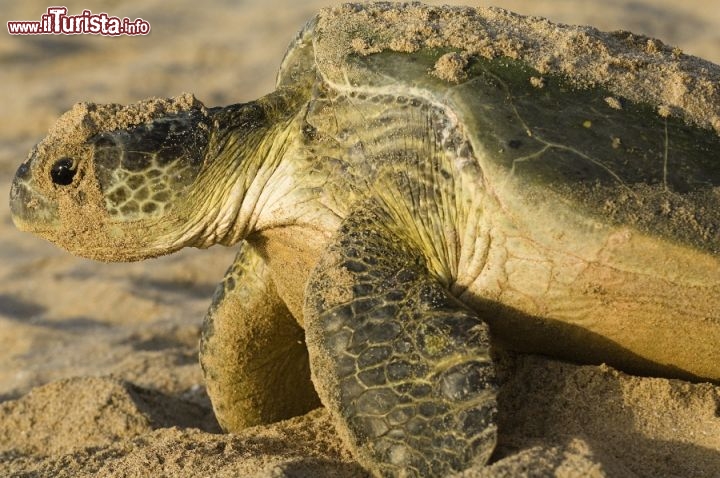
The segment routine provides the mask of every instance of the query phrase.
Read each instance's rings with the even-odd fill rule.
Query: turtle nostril
[[[55,162],[52,166],[50,173],[53,183],[63,186],[71,184],[77,171],[76,164],[74,160],[70,158],[61,158]]]
[[[23,162],[18,168],[16,172],[16,177],[19,179],[25,180],[29,178],[30,167],[29,166],[28,162]]]

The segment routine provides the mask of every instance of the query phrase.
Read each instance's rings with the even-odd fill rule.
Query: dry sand
[[[214,288],[235,253],[231,250],[186,251],[166,258],[135,264],[101,264],[73,257],[12,227],[6,201],[0,201],[0,464],[0,476],[365,476],[338,440],[323,410],[272,426],[253,428],[234,436],[219,434],[210,410],[197,360],[197,340],[202,319]],[[135,38],[61,37],[12,37],[0,32],[0,80],[2,85],[0,118],[0,198],[8,196],[10,177],[33,144],[43,137],[54,120],[79,100],[127,103],[149,96],[169,96],[190,90],[208,106],[248,100],[270,91],[283,50],[297,28],[323,3],[268,0],[233,6],[229,2],[205,3],[202,9],[188,0],[171,3],[154,0],[143,2],[65,2],[71,14],[86,9],[150,21],[152,34]],[[532,356],[507,357],[503,363],[506,379],[500,398],[500,441],[493,466],[467,472],[467,476],[720,476],[720,387],[666,379],[632,377],[603,366],[578,366]],[[720,64],[720,1],[603,1],[524,1],[496,2],[499,6],[568,23],[590,23],[602,29],[628,29],[654,37]],[[3,4],[2,20],[37,20],[49,5],[37,2]]]

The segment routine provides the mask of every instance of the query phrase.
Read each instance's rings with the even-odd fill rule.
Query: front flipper
[[[278,295],[267,265],[250,244],[243,242],[233,264],[216,290],[212,304],[205,319],[200,346],[200,360],[206,380],[208,392],[218,421],[225,431],[236,431],[249,426],[277,421],[305,413],[321,405],[311,382],[303,331],[292,316]]]
[[[487,325],[448,292],[428,273],[423,255],[392,232],[382,214],[365,209],[349,215],[312,274],[306,288],[305,323],[313,381],[323,402],[334,415],[340,430],[362,464],[379,476],[443,476],[448,472],[487,462],[496,443],[496,390],[494,365],[490,357]]]

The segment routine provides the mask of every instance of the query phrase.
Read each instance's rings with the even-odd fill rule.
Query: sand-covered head
[[[174,98],[144,100],[130,105],[79,103],[59,118],[48,134],[33,150],[18,170],[11,189],[11,208],[14,221],[19,228],[36,233],[79,255],[117,261],[122,251],[134,250],[143,240],[140,235],[144,229],[162,219],[170,210],[175,199],[184,193],[194,180],[203,163],[210,121],[203,105],[189,93]],[[143,256],[156,255],[143,252]]]

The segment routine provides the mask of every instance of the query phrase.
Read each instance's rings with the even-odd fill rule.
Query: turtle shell
[[[324,10],[300,32],[284,59],[277,86],[306,82],[309,93],[314,80],[338,90],[420,97],[444,108],[469,140],[485,181],[518,223],[537,223],[550,215],[563,231],[621,226],[690,247],[705,254],[720,255],[720,66],[686,55],[656,40],[624,32],[604,33],[592,28],[556,25],[542,19],[524,17],[498,9],[378,4],[361,6],[349,5]],[[558,227],[548,227],[535,234],[558,235]]]

